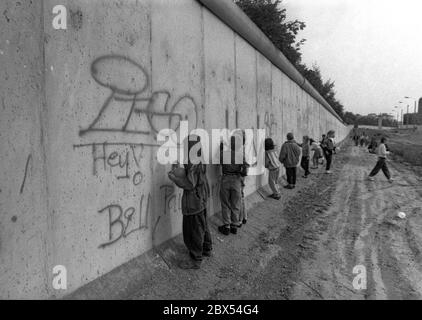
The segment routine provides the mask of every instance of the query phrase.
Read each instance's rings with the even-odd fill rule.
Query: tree
[[[294,65],[298,65],[301,60],[301,55],[300,48],[306,40],[304,39],[298,40],[296,39],[299,32],[305,28],[305,23],[298,20],[290,21],[286,21],[286,8],[280,9],[281,1],[279,0],[235,0],[235,2],[248,16],[263,32],[272,42]]]
[[[323,82],[320,68],[315,64],[310,68],[301,62],[302,55],[300,50],[306,39],[297,40],[298,33],[306,27],[305,23],[299,20],[287,21],[286,9],[281,7],[282,0],[234,0],[235,2],[264,33],[272,42],[289,60],[298,70],[313,86],[320,94],[332,107],[339,116],[344,119],[344,106],[335,97],[336,93],[334,89],[335,82],[330,80]],[[348,118],[351,119],[350,113]]]

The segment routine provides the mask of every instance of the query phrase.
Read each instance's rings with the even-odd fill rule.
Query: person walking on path
[[[288,185],[284,186],[284,188],[289,189],[294,189],[296,184],[296,179],[297,165],[298,167],[301,151],[301,149],[297,143],[294,139],[293,133],[287,133],[287,140],[282,146],[279,157],[279,161],[285,166]]]
[[[269,171],[269,175],[268,182],[271,189],[273,193],[268,197],[278,200],[281,198],[279,186],[278,182],[279,178],[281,164],[277,157],[273,140],[270,137],[265,140],[265,166]]]
[[[377,150],[378,160],[375,166],[368,176],[368,180],[373,181],[374,181],[374,176],[377,175],[380,170],[382,170],[384,174],[390,183],[394,182],[393,181],[389,169],[387,165],[387,156],[389,153],[389,151],[387,151],[386,143],[386,139],[384,136],[381,140],[380,145],[379,145]]]

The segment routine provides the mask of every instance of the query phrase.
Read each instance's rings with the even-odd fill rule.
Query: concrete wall
[[[330,112],[269,60],[200,3],[193,0],[109,0],[68,0],[20,1],[6,0],[0,2],[0,66],[0,151],[0,298],[43,298],[63,296],[181,232],[180,191],[167,179],[169,168],[156,161],[156,133],[163,128],[178,128],[180,116],[189,120],[190,128],[265,128],[279,146],[288,131],[299,137],[305,134],[317,138],[330,129],[336,130],[338,141],[345,137],[349,130]],[[68,30],[52,29],[52,8],[59,3],[68,8]],[[53,268],[56,264],[67,267],[68,291],[57,291],[52,288]],[[220,211],[218,171],[213,167],[209,172],[212,192],[211,212]],[[266,177],[248,177],[246,191],[249,195],[266,182]]]

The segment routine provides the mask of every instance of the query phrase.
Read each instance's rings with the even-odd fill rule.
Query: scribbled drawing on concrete
[[[277,122],[275,119],[274,114],[267,112],[265,114],[264,121],[266,132],[267,137],[273,137],[276,133],[277,126]]]
[[[142,162],[145,157],[144,153],[146,148],[150,148],[159,147],[159,145],[152,144],[136,143],[114,142],[112,143],[106,142],[100,143],[93,143],[74,145],[74,149],[81,148],[91,148],[92,164],[92,172],[93,176],[98,176],[99,172],[112,173],[117,180],[123,180],[130,181],[135,186],[139,185],[144,181],[145,175],[141,170],[143,166]]]
[[[20,191],[19,193],[22,194],[24,190],[24,189],[28,174],[29,166],[32,161],[32,156],[30,153],[27,158],[25,167],[23,179],[21,184]]]
[[[194,129],[197,124],[197,106],[193,98],[187,94],[175,99],[174,104],[170,104],[172,97],[170,92],[166,90],[153,91],[150,97],[145,95],[150,84],[148,74],[142,66],[129,58],[118,55],[106,55],[98,58],[91,64],[91,75],[98,84],[111,90],[111,92],[104,102],[97,116],[86,129],[80,130],[79,134],[82,136],[94,131],[107,132],[121,132],[145,135],[156,134],[162,129],[167,128],[178,130],[181,120],[187,120]]]
[[[173,212],[181,212],[181,197],[182,195],[180,191],[178,191],[174,185],[166,184],[161,186],[160,187],[160,191],[164,191],[164,207],[165,205],[164,215],[170,214]]]
[[[149,229],[149,221],[148,221],[151,204],[151,197],[148,193],[146,204],[145,206],[144,203],[145,195],[142,195],[139,204],[139,208],[131,207],[123,209],[121,205],[113,203],[105,207],[98,211],[101,214],[107,211],[108,215],[108,223],[109,227],[108,236],[108,241],[100,245],[99,248],[104,248],[113,244],[135,232]]]

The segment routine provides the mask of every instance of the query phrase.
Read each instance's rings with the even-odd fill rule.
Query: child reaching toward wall
[[[319,161],[323,156],[322,154],[322,150],[318,143],[315,140],[311,139],[310,140],[310,149],[312,153],[313,151],[312,160],[313,165],[312,169],[318,169]]]
[[[278,182],[280,171],[281,164],[277,157],[273,140],[270,137],[265,140],[265,166],[269,171],[269,179],[268,183],[273,193],[268,197],[278,200],[281,198],[280,193]]]
[[[178,266],[183,269],[199,269],[204,256],[211,256],[212,246],[211,234],[208,227],[207,214],[207,204],[210,194],[208,181],[206,173],[206,165],[202,163],[195,164],[191,163],[190,157],[188,163],[181,167],[174,165],[173,169],[168,175],[171,180],[179,187],[183,188],[182,205],[183,223],[182,221],[183,240],[189,252],[190,261],[182,261]],[[198,136],[191,135],[187,142],[189,152],[194,145],[201,142]]]

